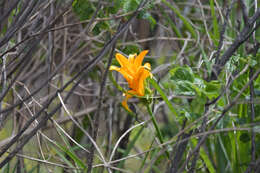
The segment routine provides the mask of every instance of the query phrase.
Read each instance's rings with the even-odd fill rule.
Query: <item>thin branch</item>
[[[64,100],[65,103],[82,80],[89,71],[92,70],[95,65],[104,57],[105,53],[109,50],[112,45],[118,38],[122,33],[126,31],[130,24],[138,13],[138,10],[142,7],[143,7],[145,3],[141,3],[137,10],[136,11],[133,15],[121,28],[104,46],[100,53],[92,60],[87,64],[85,65],[83,69],[79,71],[76,75],[61,88],[56,93],[48,102],[44,104],[42,109],[36,113],[33,117],[26,122],[20,133],[17,134],[7,145],[3,147],[2,151],[0,153],[0,157],[17,141],[20,137],[36,118],[37,118],[44,112],[45,114],[39,123],[23,140],[0,164],[0,168],[1,168],[12,159],[19,150],[36,134],[38,130],[44,126],[50,117],[52,117],[62,106],[60,102],[48,115],[45,111],[45,110],[52,102],[57,96],[57,95],[66,89],[73,81],[79,77],[80,77],[77,83],[72,87],[70,91],[67,95]]]
[[[17,16],[10,27],[7,30],[7,31],[4,36],[0,40],[0,48],[8,42],[13,36],[17,31],[17,30],[21,28],[27,20],[31,14],[34,8],[35,8],[39,5],[39,1],[35,1],[27,0]]]
[[[249,23],[248,10],[244,1],[245,0],[240,0],[241,6],[242,8],[241,11],[242,9],[243,19],[245,23],[245,25],[248,25]]]
[[[10,14],[12,11],[13,10],[16,8],[17,8],[17,6],[20,1],[21,0],[18,0],[14,1],[15,2],[11,1],[12,2],[13,2],[9,7],[9,9],[5,9],[5,13],[4,14],[0,16],[0,21],[2,21],[6,19]],[[4,2],[3,0],[2,2]]]
[[[258,69],[252,76],[249,81],[240,91],[235,97],[231,103],[224,107],[224,108],[221,114],[209,129],[210,131],[214,130],[214,129],[219,122],[226,114],[237,102],[237,101],[240,97],[242,94],[254,80],[258,77],[260,73],[260,69]],[[198,143],[193,151],[190,153],[182,167],[180,168],[178,172],[182,172],[185,166],[189,162],[191,158],[197,151],[205,141],[208,135],[204,135]]]
[[[258,19],[260,16],[260,7],[256,12],[249,20],[248,25],[246,25],[242,31],[241,31],[232,44],[225,52],[218,61],[217,59],[214,65],[210,80],[216,80],[218,76],[222,70],[224,66],[239,47],[242,44],[249,38],[260,25],[260,21],[257,23],[255,27],[253,27],[255,23]]]
[[[37,93],[45,86],[46,86],[51,79],[55,76],[57,72],[64,64],[65,63],[61,63],[56,69],[58,70],[53,71],[49,78],[42,83],[42,85],[41,85],[36,89],[28,96],[26,97],[22,100],[20,100],[16,102],[11,106],[7,108],[0,111],[0,115],[2,113],[6,113],[11,111],[16,107],[20,105],[24,102],[28,100]],[[46,27],[48,28],[43,29],[43,30],[47,29],[56,23],[62,16],[65,12],[70,6],[69,4],[55,19],[49,22],[49,26]],[[36,38],[36,41],[37,42],[32,45],[36,45],[39,41],[40,43],[41,38],[38,38],[37,40]],[[35,38],[31,38],[33,39],[29,39],[30,41],[35,39]],[[42,35],[40,35],[40,37],[44,36]],[[7,78],[9,74],[10,76],[10,72],[7,76]],[[21,63],[23,63],[22,60]],[[17,57],[19,56],[18,54]]]
[[[116,45],[116,41],[115,41],[112,46],[111,52],[109,57],[107,66],[100,85],[100,90],[99,94],[98,107],[94,117],[94,125],[93,136],[93,140],[96,141],[98,133],[99,127],[100,112],[101,110],[103,100],[103,96],[105,92],[104,89],[105,91],[106,82],[109,69],[112,62],[113,56],[114,56],[114,52]],[[93,143],[92,146],[90,148],[91,153],[88,156],[88,172],[90,173],[92,169],[95,149]],[[118,32],[120,29],[120,25],[119,23]],[[109,170],[108,170],[109,172],[111,171]]]
[[[227,23],[231,10],[234,4],[235,0],[233,0],[230,5],[228,9],[227,10],[224,20],[224,25],[223,23],[222,28],[220,32],[220,37],[217,50],[215,56],[215,63],[217,64],[219,61],[220,52],[222,48],[224,40],[225,30],[226,32]]]
[[[251,135],[251,165],[249,165],[246,171],[247,172],[256,172],[256,170],[251,170],[254,169],[256,160],[256,135],[254,129],[255,128],[252,128]],[[249,87],[250,91],[250,106],[251,118],[251,122],[252,124],[255,120],[255,104],[254,100],[255,96],[254,86],[254,82],[252,82]],[[258,50],[260,45],[258,44],[256,44],[254,50],[254,55],[255,57]],[[249,78],[252,78],[254,70],[253,68],[250,68],[249,74]]]

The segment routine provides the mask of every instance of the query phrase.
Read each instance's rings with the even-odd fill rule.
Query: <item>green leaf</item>
[[[1,169],[1,173],[9,173],[10,169],[10,163],[8,163]]]
[[[205,82],[206,86],[205,91],[206,96],[210,99],[212,99],[218,97],[220,93],[221,85],[219,81],[211,81],[209,82]]]
[[[56,153],[57,154],[59,155],[60,159],[64,161],[68,166],[73,167],[74,167],[73,163],[67,159],[64,155],[64,154],[54,147],[53,149]]]
[[[150,83],[153,85],[153,86],[159,93],[162,97],[165,102],[172,113],[177,117],[178,115],[176,111],[175,110],[175,109],[168,99],[166,95],[163,90],[159,85],[154,79],[149,78]]]
[[[231,56],[230,60],[227,62],[225,66],[226,68],[229,72],[233,72],[237,67],[238,63],[239,65],[239,61],[241,58],[242,57],[238,54],[236,55]]]
[[[196,94],[196,90],[193,88],[193,84],[191,82],[187,81],[178,81],[173,83],[177,86],[176,87],[174,91],[176,94],[177,95],[193,96],[197,95]]]
[[[218,46],[218,41],[220,37],[220,33],[219,30],[217,16],[216,18],[215,11],[214,0],[210,0],[210,3],[211,15],[213,19],[213,33],[215,33],[210,35],[213,37],[214,44],[217,46]]]
[[[166,0],[162,0],[162,2],[172,10],[183,22],[185,26],[187,29],[188,30],[189,30],[193,38],[197,38],[197,35],[195,30],[191,24],[191,21],[185,18],[177,8],[176,8],[167,1]]]
[[[78,17],[79,15],[80,20],[83,20],[90,19],[91,15],[94,13],[95,9],[92,3],[87,0],[74,0],[73,5],[72,3],[73,11]]]
[[[60,136],[63,140],[65,143],[67,147],[65,147],[58,143],[56,143],[56,146],[58,146],[58,148],[64,152],[69,156],[70,156],[70,158],[74,160],[74,161],[80,168],[85,169],[86,169],[86,166],[85,165],[81,160],[75,153],[73,150],[74,149],[70,146],[69,142],[63,132],[59,129],[56,130],[59,132]]]
[[[175,86],[174,91],[177,95],[182,95],[193,96],[197,95],[201,97],[206,86],[205,85],[203,80],[199,78],[195,78],[195,77],[190,67],[177,67],[170,70],[170,75],[171,83]]]
[[[174,69],[170,70],[170,75],[171,75],[170,79],[174,81],[183,81],[194,82],[194,76],[192,71],[191,68],[187,67],[175,67],[177,68],[172,68]]]
[[[206,166],[208,169],[210,173],[216,173],[216,171],[210,159],[209,158],[209,157],[203,147],[201,147],[200,151],[200,155],[204,162],[205,162]],[[197,144],[197,140],[195,139],[191,139],[192,142],[195,147]]]
[[[123,10],[125,13],[136,10],[138,6],[141,1],[139,0],[125,0],[123,4]]]
[[[180,113],[180,116],[181,114],[183,118],[184,117],[191,121],[195,120],[199,118],[199,114],[195,113],[195,112],[191,107],[192,111],[188,109],[183,108]],[[196,107],[198,107],[197,105]]]

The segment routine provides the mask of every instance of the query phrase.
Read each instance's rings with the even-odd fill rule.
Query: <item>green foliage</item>
[[[134,147],[137,141],[140,137],[144,129],[144,126],[139,127],[141,128],[137,128],[133,130],[130,137],[131,141],[128,146],[126,150],[123,152],[123,156],[126,157]],[[121,161],[119,164],[119,168],[123,168],[123,166],[125,162],[125,160]]]
[[[177,67],[170,70],[170,77],[171,83],[172,88],[177,95],[194,96],[198,96],[197,99],[202,99],[206,97],[211,99],[217,97],[221,88],[221,84],[217,81],[212,81],[208,82],[200,78],[199,77],[198,75],[194,74],[191,68],[186,66],[187,67]]]
[[[220,82],[215,80],[214,82],[214,80],[209,82],[204,81],[206,87],[205,88],[204,92],[206,96],[210,99],[213,99],[218,97],[220,93],[221,89],[221,84]]]
[[[51,144],[53,144],[52,150],[53,149],[58,156],[67,164],[72,168],[76,167],[74,165],[74,164],[82,170],[86,170],[86,165],[84,163],[76,154],[73,147],[72,146],[71,147],[67,138],[63,133],[62,131],[58,129],[59,134],[65,144],[65,146],[64,146],[61,144],[56,142]],[[82,172],[78,170],[74,170],[75,173],[80,172]],[[67,156],[71,159],[69,159],[65,156]]]
[[[128,12],[136,10],[139,5],[141,1],[142,0],[123,0],[122,3],[122,5],[124,12]]]
[[[10,163],[7,164],[2,168],[1,173],[9,173],[10,171]]]
[[[181,81],[195,82],[194,81],[194,76],[192,71],[191,68],[187,67],[179,67],[172,69],[170,72],[171,76],[170,79],[176,82]]]
[[[149,21],[151,25],[151,29],[152,27],[153,29],[156,24],[156,21],[152,16],[150,12],[148,10],[153,8],[154,7],[153,3],[154,5],[155,0],[151,0],[153,1],[149,1],[145,7],[141,10],[137,17],[143,19],[145,19]],[[123,0],[121,4],[122,4],[122,8],[125,13],[131,12],[136,10],[141,2],[143,1],[141,0]]]
[[[196,93],[195,85],[193,85],[193,83],[195,79],[194,75],[192,71],[189,67],[177,67],[175,68],[170,70],[170,79],[172,82],[173,87],[176,94],[179,95],[183,95],[194,96]]]
[[[74,0],[72,7],[73,5],[73,11],[79,16],[80,20],[83,20],[90,19],[95,10],[95,8],[91,2],[88,1],[90,0]]]
[[[215,9],[214,0],[210,0],[210,3],[211,15],[213,19],[213,33],[211,33],[211,38],[212,36],[215,45],[218,46],[218,41],[220,37],[219,27],[217,18],[215,13]]]
[[[128,45],[130,46],[126,46],[123,50],[123,52],[127,55],[133,54],[133,52],[140,52],[141,51],[139,47],[135,45]],[[116,60],[115,61],[118,63]]]
[[[122,8],[125,13],[131,12],[136,10],[141,2],[143,1],[141,0],[123,0],[121,4],[122,4]],[[154,20],[151,16],[151,14],[147,11],[150,9],[154,7],[154,5],[153,5],[155,1],[153,0],[151,1],[149,1],[146,5],[140,12],[138,15],[138,18],[149,19],[148,16],[149,16],[152,18],[148,21],[152,22],[156,22],[152,20]]]
[[[184,16],[181,14],[180,10],[176,8],[171,4],[165,0],[162,0],[162,2],[172,10],[183,22],[189,32],[191,33],[192,37],[196,38],[197,36],[196,32],[192,25],[190,20],[189,20]]]
[[[193,123],[205,114],[205,104],[219,97],[220,97],[214,105],[209,108],[213,110],[208,117],[206,132],[215,120],[220,116],[222,111],[235,97],[249,81],[249,69],[256,70],[259,64],[259,53],[255,56],[247,53],[245,47],[241,47],[230,59],[226,64],[222,73],[217,80],[205,81],[205,74],[209,76],[212,72],[214,61],[210,56],[214,55],[208,45],[199,42],[194,53],[190,53],[188,50],[193,48],[194,44],[188,44],[187,49],[183,50],[190,56],[182,55],[189,60],[189,66],[179,65],[176,61],[176,56],[167,59],[175,64],[164,79],[160,79],[161,84],[153,79],[149,80],[156,93],[159,95],[159,101],[164,101],[169,112],[166,113],[169,119],[174,115],[174,121],[169,121],[168,124],[164,124],[152,118],[152,120],[155,130],[154,134],[158,137],[160,143],[169,138],[175,139],[175,135],[178,131],[178,125],[182,124],[186,119],[188,125],[192,125],[189,130],[200,129],[201,121]],[[231,131],[225,132],[220,132],[210,135],[206,141],[206,147],[201,147],[199,154],[199,159],[196,165],[197,170],[201,167],[212,173],[217,172],[244,172],[250,162],[250,148],[251,134],[247,131]],[[226,128],[230,128],[247,126],[250,122],[250,104],[248,104],[250,93],[248,88],[242,94],[241,98],[237,102],[225,115],[217,124],[216,129],[221,130]],[[175,3],[171,3],[167,1],[162,1],[180,20],[184,27],[181,31],[163,7],[161,11],[167,26],[169,26],[178,38],[182,38],[186,31],[191,33],[192,38],[198,38],[197,31],[201,32],[206,35],[206,29],[199,23],[182,14],[182,7],[177,7]],[[220,35],[220,17],[216,9],[215,1],[209,1],[209,13],[211,20],[209,34],[215,46],[218,46]],[[166,159],[165,155],[160,155],[155,161],[152,167],[145,170],[152,171],[159,171],[161,163]],[[128,12],[137,7],[140,1],[129,1],[123,4],[123,11]],[[155,149],[144,157],[141,168],[143,168],[144,163],[148,161],[148,156],[154,158],[159,151]],[[197,145],[199,139],[192,137],[186,150],[187,152]],[[256,96],[259,97],[260,85],[260,78],[258,77],[254,82]],[[128,46],[123,50],[128,54],[138,51],[138,47]],[[230,85],[226,92],[227,83],[227,79],[231,80],[236,74],[240,74]],[[227,28],[227,35],[233,39],[235,38],[234,30]],[[257,122],[260,120],[259,116],[260,106],[256,104],[255,107]],[[236,12],[232,10],[231,14],[232,26],[235,25]],[[260,147],[259,137],[257,134],[256,141],[256,145]],[[177,97],[169,100],[169,94]],[[197,49],[202,62],[198,61]],[[175,129],[172,128],[173,122],[177,123]],[[196,69],[200,63],[200,69]],[[226,50],[226,46],[221,52]],[[182,46],[184,42],[180,41]],[[158,103],[156,99],[153,102]],[[148,112],[152,115],[152,111]],[[251,2],[247,1],[248,5]],[[203,28],[198,30],[201,26]]]
[[[108,0],[104,1],[88,0],[73,0],[72,11],[67,11],[66,16],[67,24],[64,29],[49,28],[56,30],[45,35],[41,41],[37,34],[30,31],[30,27],[36,19],[43,17],[45,26],[45,19],[49,19],[49,4],[43,7],[39,17],[38,9],[33,11],[26,25],[16,28],[14,35],[2,49],[1,53],[11,49],[6,56],[7,62],[6,66],[8,79],[6,85],[10,90],[3,99],[1,110],[8,108],[33,92],[33,97],[14,108],[10,116],[14,116],[6,121],[0,132],[0,144],[11,139],[20,129],[28,119],[28,112],[34,114],[42,108],[52,95],[74,77],[78,75],[67,87],[64,92],[60,92],[62,97],[71,96],[65,105],[79,123],[92,136],[96,125],[97,111],[95,107],[101,101],[98,131],[96,143],[109,165],[100,160],[98,154],[94,154],[93,172],[118,172],[122,171],[137,172],[167,172],[176,154],[175,146],[183,146],[180,140],[187,141],[187,146],[184,150],[178,168],[184,167],[184,172],[189,172],[190,164],[184,165],[188,155],[196,147],[203,136],[208,135],[200,148],[194,171],[215,173],[219,172],[242,173],[252,164],[251,151],[251,146],[254,141],[256,148],[256,161],[260,156],[260,83],[260,75],[253,82],[254,99],[252,98],[249,86],[243,91],[241,90],[250,82],[251,72],[255,73],[259,69],[260,59],[260,49],[254,53],[255,40],[260,40],[260,32],[259,28],[246,42],[239,46],[224,66],[216,80],[209,80],[213,72],[224,20],[227,20],[219,58],[228,50],[246,24],[244,20],[240,1],[236,1],[231,5],[231,1],[218,1],[214,0],[204,1],[195,1],[192,5],[189,1],[178,0],[174,1],[164,0],[159,1],[151,0],[144,6],[130,25],[127,31],[119,35],[114,52],[122,52],[127,55],[140,52],[144,49],[149,49],[149,57],[144,58],[144,62],[149,62],[152,67],[153,78],[146,80],[145,87],[145,95],[129,99],[129,103],[135,107],[135,113],[126,112],[120,105],[129,86],[121,75],[109,72],[102,99],[98,95],[108,62],[111,47],[107,48],[107,53],[102,55],[103,60],[94,60],[117,31],[119,25],[125,24],[143,0]],[[49,123],[40,131],[44,135],[36,139],[32,138],[34,149],[31,144],[24,146],[23,151],[18,154],[29,156],[24,162],[24,168],[20,172],[69,172],[86,172],[89,154],[84,149],[89,150],[91,144],[89,139],[81,129],[74,126],[64,111],[60,109],[53,119],[58,119],[64,131],[58,128],[58,133]],[[26,55],[29,50],[30,46],[23,47],[30,39],[39,38],[40,46],[32,54],[32,61],[28,64],[34,67],[25,67],[23,72],[23,61],[20,65],[20,56]],[[1,27],[1,38],[5,36],[16,17],[23,3],[19,3],[17,7],[3,23]],[[0,169],[0,173],[8,173],[17,172],[17,156],[13,160]],[[101,8],[90,27],[86,39],[78,36],[96,12],[99,1]],[[47,87],[37,88],[38,84],[44,82],[49,75],[40,75],[50,68],[54,76]],[[141,27],[133,24],[140,19],[144,19],[150,22],[149,28],[145,28],[143,36],[138,32]],[[116,149],[116,154],[120,153],[123,157],[110,160],[111,152],[120,138],[124,147]],[[244,0],[250,18],[255,12],[255,0]],[[60,100],[56,99],[43,111],[47,114],[60,104]],[[144,123],[130,132],[128,136],[119,136],[127,131],[126,127],[132,127],[140,122]],[[51,66],[47,65],[46,58],[52,50],[53,60]],[[94,110],[91,114],[83,112],[92,105]],[[25,117],[24,122],[20,123],[16,120],[15,116]],[[80,43],[75,50],[71,49],[78,38]],[[68,1],[58,0],[57,11],[61,11],[59,5]],[[226,18],[226,10],[220,10],[231,7],[230,15]],[[133,116],[134,123],[127,121],[126,116]],[[54,48],[49,50],[49,43],[53,38]],[[112,65],[120,66],[119,62],[112,58]],[[63,20],[57,20],[57,27],[64,25]],[[78,28],[69,24],[83,22]],[[72,87],[79,81],[79,85],[73,92]],[[71,137],[77,142],[76,146],[70,141]],[[252,119],[252,107],[255,113],[255,120]],[[88,62],[97,62],[94,68]],[[0,65],[3,70],[3,59],[0,59]],[[253,129],[255,134],[255,141],[252,140]],[[10,151],[21,143],[17,142]],[[34,158],[43,160],[35,163]],[[85,72],[77,73],[85,67]],[[212,131],[210,129],[220,119]],[[184,136],[192,132],[190,138]],[[23,75],[14,76],[21,71]],[[63,166],[70,167],[67,171]],[[46,140],[45,135],[51,138]],[[34,93],[38,88],[40,92]],[[41,117],[36,120],[41,122]],[[4,158],[10,153],[5,153]],[[1,91],[4,85],[0,85]]]
[[[102,10],[101,9],[97,16],[100,18],[104,18],[107,16],[113,15],[117,13],[121,8],[125,14],[126,13],[127,13],[135,11],[138,7],[141,2],[141,0],[126,0],[120,1],[122,0],[116,0],[114,1],[112,0],[107,1],[110,2],[114,5],[110,6],[104,6]],[[80,21],[90,19],[96,10],[97,3],[93,2],[91,2],[88,0],[74,0],[73,5],[73,10],[78,17],[79,15]],[[150,22],[152,29],[156,25],[156,21],[148,10],[154,7],[153,6],[154,1],[155,0],[151,1],[142,9],[138,15],[138,18],[147,20]],[[96,35],[100,33],[101,31],[105,30],[109,30],[110,26],[108,22],[105,22],[101,21],[103,22],[98,22],[95,26],[93,30]],[[125,18],[129,19],[130,15]]]
[[[177,116],[178,115],[175,109],[168,99],[164,91],[163,90],[157,83],[154,79],[151,79],[149,80],[153,87],[155,87],[155,88],[159,93],[169,108],[170,110],[173,114],[173,115]]]

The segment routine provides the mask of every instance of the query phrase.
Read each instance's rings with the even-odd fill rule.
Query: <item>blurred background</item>
[[[1,74],[0,93],[0,172],[5,173],[17,172],[22,173],[116,172],[208,172],[212,173],[219,172],[260,172],[260,137],[259,133],[260,125],[260,53],[259,49],[260,31],[260,17],[259,0],[138,0],[0,0],[0,70]],[[120,66],[115,57],[116,52],[127,56],[135,53],[139,54],[142,50],[150,50],[143,61],[151,64],[151,70],[156,83],[146,81],[146,97],[140,98],[134,97],[127,102],[134,115],[129,113],[120,105],[124,98],[122,89],[129,90],[128,85],[123,77],[117,72],[108,71],[110,64]],[[146,105],[151,106],[148,111]]]

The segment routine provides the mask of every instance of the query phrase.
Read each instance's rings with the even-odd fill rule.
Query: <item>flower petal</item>
[[[134,77],[133,80],[132,87],[134,88],[131,88],[137,92],[139,96],[144,96],[144,82],[147,77],[151,76],[151,73],[148,69],[147,71],[147,67],[149,69],[150,64],[148,63],[147,62],[146,66],[141,66],[138,70],[138,71]]]
[[[125,71],[131,75],[135,74],[134,73],[134,70],[132,69],[133,65],[131,65],[131,64],[127,58],[121,54],[119,53],[117,53],[116,56],[117,61],[118,61],[121,66],[121,68],[125,69]]]
[[[113,70],[118,71],[121,69],[119,67],[111,65],[109,69],[109,70]]]
[[[134,66],[138,68],[138,67],[142,65],[142,62],[145,56],[149,51],[147,50],[145,50],[141,52],[136,58],[134,64]]]
[[[125,67],[129,65],[128,59],[126,57],[119,53],[117,53],[116,56],[117,61],[118,61],[121,66],[121,67]]]
[[[123,76],[127,81],[129,85],[132,83],[133,77],[122,68],[121,68],[114,66],[110,66],[109,70],[113,70],[117,71],[123,75]]]
[[[151,70],[151,66],[150,63],[145,63],[144,66],[144,68],[150,71]]]
[[[127,103],[128,99],[131,99],[129,98],[134,97],[132,96],[137,94],[136,91],[132,90],[129,90],[129,92],[128,90],[126,94],[125,92],[125,98],[122,103],[122,106],[127,110],[130,112],[132,112],[129,108]]]
[[[152,77],[151,69],[151,65],[149,63],[145,63],[142,67],[142,64],[144,57],[148,52],[148,50],[146,50],[141,52],[138,56],[135,54],[130,54],[128,59],[124,56],[123,55],[118,53],[116,54],[116,58],[119,63],[121,67],[111,66],[109,70],[113,70],[117,71],[122,74],[125,79],[127,80],[130,90],[125,93],[125,98],[122,102],[122,106],[127,110],[131,112],[131,111],[128,106],[127,102],[131,97],[136,96],[144,96],[145,94],[145,79],[148,77]]]
[[[130,54],[128,59],[129,63],[134,65],[135,59],[135,57],[138,55],[134,54]]]
[[[143,96],[145,94],[144,91],[145,93],[144,87],[144,83],[146,78],[150,76],[151,72],[146,69],[144,69],[139,80],[138,87],[138,93]]]
[[[131,111],[128,106],[127,103],[128,99],[132,97],[132,95],[127,94],[125,98],[122,103],[121,103],[124,108],[130,112],[131,112]]]

